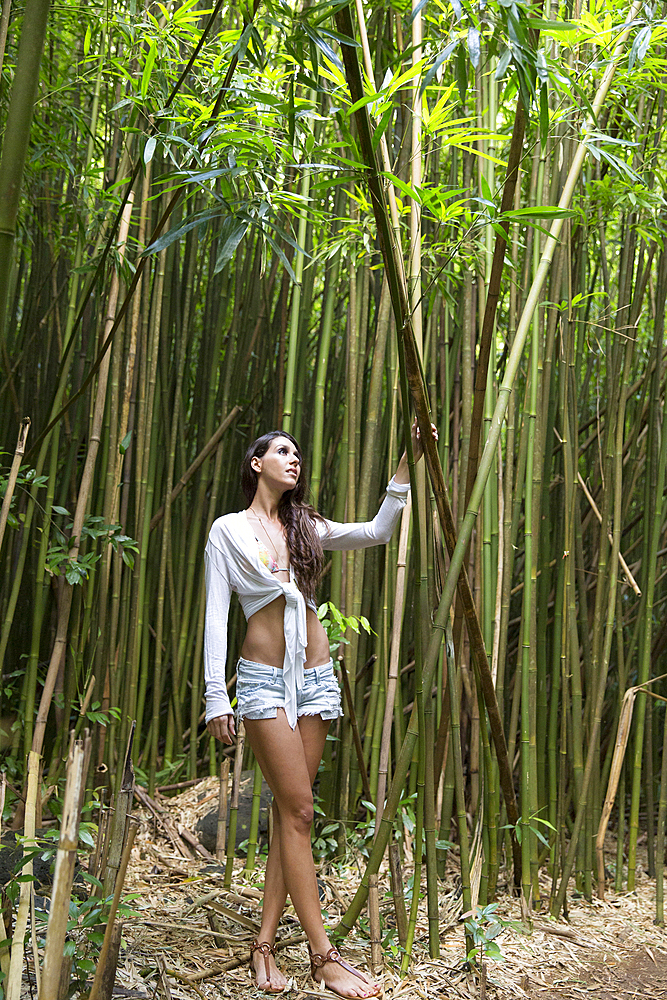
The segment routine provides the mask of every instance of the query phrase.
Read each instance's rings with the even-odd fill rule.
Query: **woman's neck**
[[[257,515],[273,521],[279,520],[278,513],[279,504],[282,494],[278,494],[271,490],[265,487],[260,483],[258,487],[249,509]]]

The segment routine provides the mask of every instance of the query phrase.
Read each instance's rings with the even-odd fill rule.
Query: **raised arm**
[[[391,538],[407,500],[407,496],[410,489],[407,455],[404,451],[395,474],[387,487],[386,496],[376,516],[372,521],[343,523],[330,521],[318,522],[318,531],[324,550],[339,550],[363,548],[378,544],[386,544]],[[416,421],[412,424],[412,442],[415,461],[419,461],[423,453],[423,449]],[[437,440],[437,431],[433,425],[433,433]]]
[[[409,482],[405,484],[398,483],[395,476],[387,486],[386,495],[380,508],[373,520],[366,522],[353,522],[343,523],[326,520],[317,522],[317,528],[324,550],[332,550],[358,549],[380,544],[386,544],[391,538],[403,508],[406,504],[410,487]]]

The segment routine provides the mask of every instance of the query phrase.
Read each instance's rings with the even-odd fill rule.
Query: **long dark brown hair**
[[[283,493],[278,506],[278,517],[284,527],[291,563],[298,588],[307,601],[314,603],[316,587],[323,567],[323,548],[315,527],[315,519],[324,520],[307,501],[308,490],[303,471],[303,461],[300,446],[293,436],[284,431],[274,430],[263,435],[254,441],[248,449],[241,465],[241,486],[248,505],[252,504],[257,488],[258,476],[251,464],[252,458],[264,456],[273,440],[279,437],[289,440],[296,448],[301,466],[299,478],[294,488]]]

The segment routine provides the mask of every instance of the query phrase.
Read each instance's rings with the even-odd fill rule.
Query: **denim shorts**
[[[278,707],[285,708],[285,687],[282,668],[277,668],[240,658],[237,667],[236,695],[237,699],[236,715],[238,719],[245,718],[252,720],[276,718]],[[297,717],[320,715],[323,720],[331,720],[343,716],[340,690],[331,659],[327,664],[304,670],[304,684],[301,692],[297,692]]]

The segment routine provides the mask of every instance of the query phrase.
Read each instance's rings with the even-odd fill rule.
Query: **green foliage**
[[[335,656],[341,643],[349,644],[350,640],[345,637],[345,631],[350,628],[359,635],[361,628],[368,634],[373,633],[370,624],[365,616],[344,616],[332,602],[325,602],[317,608],[317,615],[327,634],[331,655]]]
[[[37,474],[36,470],[26,465],[20,466],[10,506],[7,523],[10,528],[18,529],[24,517],[17,509],[22,495],[30,496],[31,490],[44,488],[48,481],[48,477]],[[6,494],[9,477],[9,469],[0,468],[0,507]],[[0,451],[0,456],[9,454]]]
[[[504,959],[499,946],[495,939],[502,931],[507,924],[496,915],[498,903],[492,903],[484,907],[476,906],[474,916],[472,913],[464,914],[464,926],[474,945],[467,955],[467,961],[476,964],[489,960],[500,961]]]
[[[59,527],[55,526],[56,540],[49,545],[46,561],[46,569],[53,576],[64,575],[71,585],[81,584],[88,579],[91,571],[103,554],[95,549],[98,542],[109,544],[131,570],[134,565],[134,554],[138,552],[138,546],[134,539],[123,533],[121,524],[106,524],[101,516],[86,515],[79,540],[72,536],[67,537]],[[70,552],[77,543],[81,545],[84,539],[91,540],[95,546],[83,554],[79,553],[76,558],[72,558]],[[65,508],[53,507],[55,514],[69,516]],[[70,532],[74,523],[70,520],[64,527]]]
[[[502,829],[513,829],[518,843],[521,844],[526,825],[528,826],[528,830],[542,843],[544,847],[549,848],[549,842],[545,836],[539,828],[537,824],[541,824],[551,830],[557,832],[555,827],[547,820],[538,816],[537,814],[531,814],[528,824],[524,824],[521,817],[515,826],[511,826],[510,824],[506,824]]]

